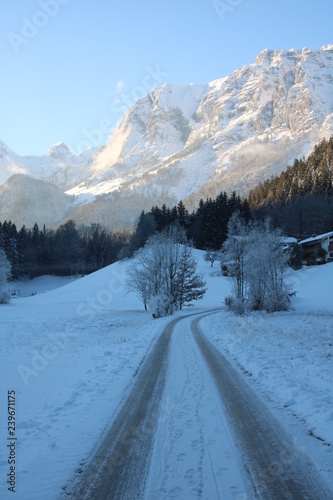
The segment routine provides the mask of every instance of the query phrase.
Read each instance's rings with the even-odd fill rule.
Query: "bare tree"
[[[257,223],[253,225],[250,231],[249,246],[250,265],[248,267],[246,277],[248,284],[249,296],[251,308],[256,309],[265,309],[269,311],[284,310],[288,308],[288,297],[287,288],[285,282],[285,273],[290,256],[290,250],[284,245],[282,232],[278,229],[270,230],[269,228]]]
[[[129,268],[127,272],[127,281],[129,289],[130,289],[136,292],[139,298],[143,302],[145,310],[147,311],[147,303],[149,299],[150,294],[149,287],[149,282],[147,278],[148,274],[146,270],[141,264],[139,259],[135,266],[134,264]]]

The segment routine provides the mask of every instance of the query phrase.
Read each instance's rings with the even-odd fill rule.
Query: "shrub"
[[[269,313],[280,311],[287,311],[290,307],[290,300],[287,292],[283,292],[273,294],[267,298],[265,306],[265,308]]]
[[[2,290],[0,290],[0,304],[9,304],[11,300],[11,294],[9,292]]]
[[[225,305],[227,309],[227,310],[239,315],[243,315],[247,310],[247,305],[243,299],[235,297],[230,295],[225,297]]]
[[[163,291],[158,294],[151,297],[148,302],[148,308],[151,312],[153,317],[156,318],[165,317],[172,314],[173,308],[172,303],[172,299],[171,295]]]

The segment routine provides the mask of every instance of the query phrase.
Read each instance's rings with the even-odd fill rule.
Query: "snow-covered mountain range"
[[[68,196],[62,216],[58,212],[52,223],[57,223],[69,216],[82,223],[97,221],[117,229],[132,224],[142,209],[149,209],[154,204],[173,204],[182,199],[190,208],[194,208],[201,197],[214,196],[224,190],[245,195],[260,181],[279,173],[297,157],[307,155],[321,138],[330,136],[333,132],[333,44],[315,51],[305,48],[301,50],[277,51],[263,50],[252,65],[246,65],[227,76],[207,84],[195,85],[164,85],[151,91],[128,111],[105,148],[87,150],[79,155],[73,155],[65,144],[59,143],[41,157],[19,157],[0,142],[0,182],[7,183],[0,187],[1,196],[17,196],[11,185],[25,184],[26,176],[55,185]],[[0,219],[8,218],[20,224],[24,222],[24,209],[17,199],[18,213],[12,205],[8,214],[5,198],[1,204]],[[37,212],[33,214],[38,223],[43,223],[43,215]],[[21,174],[14,183],[8,178],[14,174]]]
[[[20,156],[15,153],[4,143],[0,139],[0,184],[5,183],[12,175],[19,174],[27,175],[42,181],[51,182],[61,189],[66,190],[76,185],[89,175],[89,171],[94,157],[100,150],[93,148],[85,151],[78,155],[72,154],[68,147],[64,143],[60,142],[56,144],[48,150],[46,154],[41,156]]]

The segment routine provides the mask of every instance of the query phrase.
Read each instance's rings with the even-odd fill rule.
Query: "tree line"
[[[11,265],[11,279],[32,278],[48,274],[66,276],[66,275],[87,274],[102,268],[116,261],[119,251],[128,242],[128,235],[121,233],[113,234],[108,232],[98,224],[84,225],[77,227],[74,221],[70,220],[55,230],[48,229],[44,226],[41,230],[36,223],[31,230],[24,226],[18,231],[16,225],[8,221],[0,222],[0,246],[4,251]]]
[[[135,230],[130,237],[129,232],[111,234],[99,224],[82,225],[78,226],[74,221],[70,220],[55,230],[44,227],[40,229],[36,223],[31,229],[24,226],[20,230],[10,221],[0,222],[0,247],[4,250],[11,265],[11,279],[19,279],[24,277],[33,278],[44,274],[64,275],[88,274],[104,267],[124,257],[131,256],[138,249],[143,247],[149,237],[171,225],[176,223],[186,231],[187,238],[192,241],[195,247],[201,249],[211,248],[218,249],[227,237],[227,227],[229,219],[235,211],[239,211],[245,220],[250,220],[251,214],[247,201],[242,199],[234,193],[230,196],[223,192],[215,199],[201,200],[196,211],[190,214],[181,200],[173,209],[164,205],[160,208],[156,206],[152,207],[149,213],[142,212]]]
[[[229,196],[224,191],[214,199],[200,200],[197,210],[189,213],[182,201],[172,208],[166,207],[165,203],[161,208],[157,206],[152,207],[150,211],[141,213],[135,232],[132,234],[128,245],[121,250],[120,257],[129,257],[133,255],[135,251],[144,246],[148,238],[154,234],[162,231],[169,226],[173,224],[177,224],[185,230],[187,238],[191,241],[194,247],[201,250],[208,249],[213,249],[218,250],[227,238],[228,232],[228,223],[231,217],[235,212],[239,213],[243,220],[247,222],[252,219],[252,214],[247,200],[242,199],[234,192]]]

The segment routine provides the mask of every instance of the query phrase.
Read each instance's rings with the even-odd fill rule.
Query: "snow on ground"
[[[50,276],[40,276],[31,280],[20,281],[18,282],[15,281],[8,284],[8,291],[12,294],[13,298],[21,297],[25,297],[47,292],[61,287],[66,285],[79,278],[77,277],[72,277]]]
[[[17,431],[16,462],[16,498],[20,500],[56,499],[91,452],[101,435],[108,427],[135,380],[135,374],[154,344],[168,319],[152,320],[134,294],[126,292],[125,273],[129,261],[123,261],[63,286],[66,280],[55,282],[49,277],[25,284],[27,293],[38,292],[35,296],[13,299],[11,304],[0,307],[0,335],[1,399],[0,430],[2,437],[0,451],[0,498],[11,498],[6,481],[9,472],[7,438],[7,392],[15,389]],[[225,311],[205,318],[202,323],[204,330],[210,338],[243,373],[294,437],[296,441],[312,459],[325,478],[333,485],[333,431],[333,368],[333,307],[330,290],[333,274],[333,263],[289,273],[297,291],[296,297],[292,297],[292,312],[272,314],[253,313],[244,318],[235,317]],[[221,278],[217,262],[212,269],[203,259],[201,252],[195,251],[201,270],[207,279],[208,289],[204,300],[194,304],[193,312],[221,306],[225,295],[231,291],[227,278]],[[174,397],[179,397],[176,387]]]

